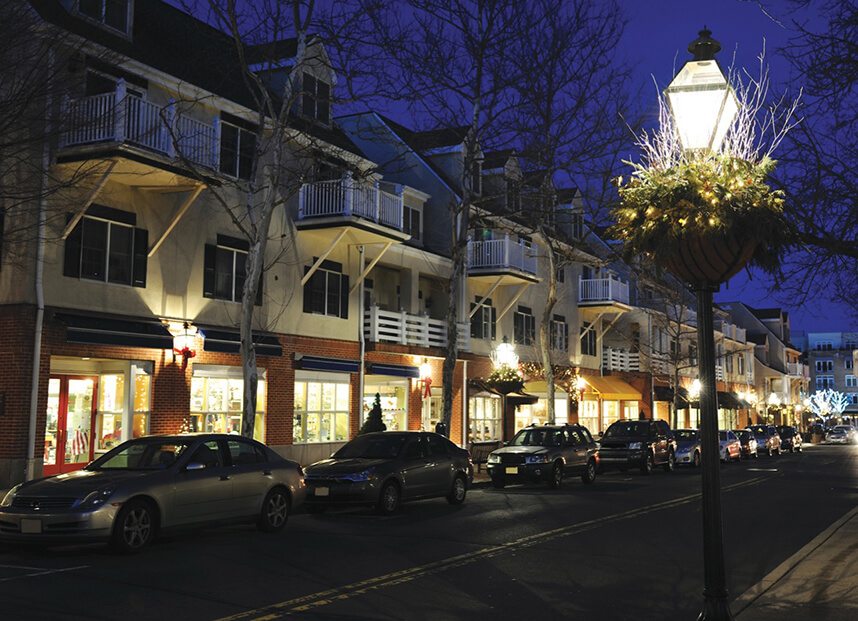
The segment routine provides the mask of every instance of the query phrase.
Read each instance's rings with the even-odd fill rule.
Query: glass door
[[[96,412],[94,395],[96,394],[97,378],[93,377],[67,376],[60,375],[49,378],[49,389],[45,436],[44,475],[50,475],[80,469],[92,460],[93,450],[93,422]]]

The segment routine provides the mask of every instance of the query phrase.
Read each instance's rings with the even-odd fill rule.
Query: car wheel
[[[389,515],[394,513],[398,509],[401,494],[398,485],[394,482],[389,480],[382,488],[377,505],[377,510],[384,515]]]
[[[505,478],[502,476],[495,476],[491,478],[492,486],[497,489],[503,489],[505,486]]]
[[[675,469],[675,456],[673,452],[669,452],[667,463],[663,464],[663,468],[665,472],[673,472]]]
[[[794,453],[795,452],[795,448],[794,445],[791,445],[789,451],[790,449],[790,453]]]
[[[454,505],[459,505],[463,503],[466,496],[467,488],[464,476],[458,475],[454,480],[452,488],[450,492],[446,497],[449,504]]]
[[[116,518],[110,543],[113,550],[122,554],[130,554],[138,552],[151,543],[154,537],[155,525],[155,516],[151,504],[141,499],[132,499],[124,504]]]
[[[647,452],[644,462],[641,466],[640,471],[641,469],[641,474],[646,475],[650,475],[652,472],[654,466],[652,453]]]
[[[692,460],[692,464],[694,468],[699,468],[701,465],[701,460],[699,451],[695,451]]]
[[[321,514],[325,512],[327,508],[325,505],[319,504],[304,504],[307,513],[315,515]]]
[[[286,525],[290,511],[290,499],[287,492],[281,488],[273,488],[266,496],[261,509],[257,522],[257,527],[264,532],[273,533],[281,531]]]
[[[587,485],[591,484],[595,481],[597,472],[596,471],[596,466],[594,461],[590,460],[587,464],[583,474],[581,476],[582,482]]]
[[[551,472],[551,477],[548,482],[549,488],[553,489],[557,489],[561,487],[563,479],[563,468],[561,463],[555,463]]]

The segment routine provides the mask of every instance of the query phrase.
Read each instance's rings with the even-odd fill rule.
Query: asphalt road
[[[669,473],[658,470],[651,476],[611,473],[600,476],[592,487],[571,478],[556,492],[541,486],[473,489],[462,507],[451,507],[442,499],[404,505],[397,516],[383,518],[368,510],[341,510],[313,516],[298,511],[280,535],[265,535],[248,526],[227,527],[163,539],[138,556],[120,558],[99,547],[38,549],[0,547],[0,616],[4,621],[59,620],[177,619],[192,621],[275,619],[338,620],[517,620],[586,619],[590,621],[695,619],[700,609],[703,579],[699,473],[688,469]],[[858,446],[810,446],[802,453],[722,465],[725,550],[731,599],[740,595],[858,503]]]

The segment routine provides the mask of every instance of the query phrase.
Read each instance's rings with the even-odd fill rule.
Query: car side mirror
[[[205,464],[204,464],[197,462],[192,462],[187,465],[185,469],[189,471],[200,470],[204,469],[206,468]]]
[[[510,441],[504,441],[503,444],[503,446],[509,446]]]

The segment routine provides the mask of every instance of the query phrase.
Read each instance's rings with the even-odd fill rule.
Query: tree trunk
[[[549,284],[546,302],[542,317],[539,334],[539,339],[543,368],[543,376],[546,383],[547,397],[547,412],[549,424],[555,424],[556,419],[555,404],[555,393],[554,376],[551,358],[550,328],[553,310],[557,301],[556,257],[554,248],[550,244],[549,238],[545,236],[547,252],[549,261]]]

